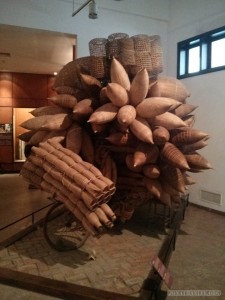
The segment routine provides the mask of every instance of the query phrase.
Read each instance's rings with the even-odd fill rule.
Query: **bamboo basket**
[[[151,41],[149,36],[144,34],[140,34],[132,36],[132,38],[134,42],[134,48],[136,52],[151,52]]]
[[[146,68],[147,71],[150,72],[152,71],[152,64],[151,53],[148,51],[136,51],[135,54],[135,64],[137,68],[137,72],[144,68]]]
[[[107,39],[105,38],[93,38],[89,43],[89,48],[90,56],[98,56],[96,57],[106,56],[106,49]]]
[[[119,56],[121,49],[121,40],[128,38],[129,38],[129,35],[125,33],[114,33],[108,36],[107,51],[107,57],[110,59],[114,57],[117,58],[119,58]]]
[[[156,35],[155,35],[148,37],[150,38],[151,48],[151,55],[152,69],[150,72],[151,75],[157,75],[162,72],[163,72],[163,52],[162,50],[160,36]]]
[[[161,76],[157,78],[157,80],[154,85],[153,84],[149,90],[148,96],[153,97],[165,97],[172,98],[179,101],[183,103],[190,94],[186,88],[181,81],[175,78],[168,76]]]

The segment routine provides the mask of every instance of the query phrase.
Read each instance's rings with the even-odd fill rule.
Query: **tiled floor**
[[[225,299],[225,216],[216,214],[194,206],[189,206],[178,238],[176,248],[170,262],[170,269],[174,277],[174,281],[172,289],[177,290],[195,290],[196,293],[199,290],[215,290],[221,292],[221,296],[189,297],[167,297],[172,300],[185,299]]]
[[[33,222],[38,221],[45,212],[46,214],[46,209],[42,209],[53,202],[48,198],[49,194],[39,190],[35,189],[30,189],[28,183],[18,174],[0,174],[0,229],[24,217],[24,219],[12,226],[7,229],[0,231],[0,243],[28,226],[32,223],[32,216],[28,216],[35,212]]]
[[[43,236],[42,228],[30,233],[20,240],[8,247],[0,250],[0,266],[50,278],[121,293],[138,297],[138,292],[143,281],[147,276],[153,255],[156,254],[162,242],[164,235],[162,231],[153,231],[150,225],[147,227],[144,219],[137,215],[132,221],[122,227],[122,231],[115,230],[104,235],[99,239],[90,237],[81,249],[64,253],[60,253],[50,248]],[[168,300],[187,299],[225,299],[225,217],[190,205],[187,210],[176,244],[176,248],[171,258],[169,268],[174,280],[171,290],[218,290],[222,292],[222,297],[183,297],[167,296]],[[48,195],[36,190],[27,190],[27,183],[21,182],[21,178],[16,175],[0,175],[0,197],[1,201],[0,214],[1,226],[13,218],[19,218],[23,214],[49,203]],[[13,299],[30,299],[51,300],[56,298],[2,285],[1,286],[0,300]],[[92,260],[93,249],[96,254],[96,259]],[[163,290],[167,290],[166,286],[162,285]]]

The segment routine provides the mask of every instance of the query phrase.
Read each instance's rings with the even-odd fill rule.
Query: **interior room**
[[[1,299],[107,299],[178,299],[182,296],[196,300],[201,296],[210,299],[224,299],[225,257],[225,222],[224,147],[224,125],[225,23],[225,0],[74,0],[0,0],[0,7],[0,275]],[[185,182],[181,188],[169,189],[164,182],[165,176],[173,177],[172,169],[165,168],[164,162],[172,157],[163,153],[164,144],[147,140],[147,128],[136,131],[130,122],[129,129],[115,123],[111,129],[104,127],[106,121],[96,121],[96,128],[89,112],[83,115],[83,119],[77,119],[75,105],[83,100],[90,100],[92,112],[111,101],[114,106],[110,122],[117,118],[122,107],[132,103],[132,113],[126,113],[131,119],[133,110],[139,114],[134,120],[148,118],[148,126],[155,129],[162,126],[156,115],[146,115],[141,104],[150,97],[160,99],[166,97],[174,102],[158,115],[172,110],[174,115],[181,106],[187,104],[191,107],[188,122],[184,115],[182,120],[188,128],[201,134],[204,145],[187,150],[192,142],[176,141],[176,135],[186,132],[183,126],[169,127],[167,144],[174,145],[184,154],[187,167],[177,161],[176,169]],[[45,183],[37,184],[29,172],[38,175],[49,167],[46,162],[52,153],[58,155],[56,165],[51,160],[50,176],[64,164],[60,151],[79,164],[88,169],[85,174],[95,172],[96,182],[100,185],[99,175],[104,177],[104,196],[93,191],[94,198],[110,205],[111,198],[115,202],[110,213],[112,220],[115,212],[117,219],[113,227],[97,237],[91,227],[84,222],[75,229],[78,246],[65,250],[61,240],[52,240],[52,230],[59,230],[60,224],[73,224],[69,216],[69,210],[79,220],[87,211],[71,200],[77,192],[66,179],[67,173],[62,171],[60,185],[52,181],[51,187]],[[129,167],[129,180],[114,181],[114,176],[126,171],[119,167],[125,161],[127,165],[137,143],[127,147],[128,155],[124,158],[116,143],[112,145],[106,144],[107,151],[95,156],[96,164],[90,159],[90,154],[81,149],[74,156],[60,146],[68,135],[67,129],[75,124],[73,134],[80,135],[80,124],[85,124],[82,132],[92,130],[102,143],[101,132],[114,133],[118,130],[124,135],[129,131],[142,143],[157,144],[158,155],[154,163],[160,173],[160,189],[156,179],[139,184],[144,168]],[[121,48],[124,40],[134,43],[140,38],[150,43],[159,42],[157,56],[161,66],[158,71],[149,71],[148,67],[137,68],[137,51],[134,63],[123,64],[122,55],[108,54],[111,37]],[[30,131],[34,135],[38,130],[29,120],[38,118],[41,107],[58,107],[58,117],[64,118],[57,132],[51,128],[42,143],[32,144],[31,150],[26,135]],[[186,92],[185,98],[179,101],[173,97],[161,95],[155,87],[159,86],[160,78],[170,78]],[[103,56],[91,53],[91,41],[104,42],[104,77],[94,75],[93,62]],[[121,203],[131,195],[138,195],[141,204],[137,208],[127,206],[126,216],[121,216]],[[90,206],[89,190],[94,178],[90,177],[87,183],[80,181],[80,196]],[[117,166],[117,173],[109,175],[102,165],[106,156],[112,158],[112,165]],[[59,87],[70,85],[71,79],[79,81],[79,86],[67,92],[59,92]],[[120,81],[128,83],[129,89],[120,85],[118,100],[110,89]],[[201,155],[202,168],[195,166],[189,155],[197,153]],[[62,108],[57,101],[59,94],[67,96],[65,101],[77,101]],[[139,104],[136,93],[132,98],[132,85],[141,94],[145,93]],[[74,145],[68,143],[64,148],[78,147],[79,141],[78,137]],[[127,102],[120,104],[112,102],[127,98]],[[56,150],[52,149],[56,140],[59,146]],[[144,184],[147,188],[148,193],[142,194]],[[85,140],[85,150],[89,147],[89,140]],[[142,65],[148,60],[141,56]],[[99,97],[98,107],[93,99]],[[44,159],[36,161],[34,155]],[[143,88],[134,85],[139,81]],[[148,59],[154,60],[148,51]],[[48,175],[42,175],[50,183]],[[43,123],[42,134],[47,125]],[[62,126],[69,121],[67,128]],[[92,151],[98,152],[98,146]],[[118,195],[120,188],[124,192]],[[178,93],[177,85],[174,93]]]

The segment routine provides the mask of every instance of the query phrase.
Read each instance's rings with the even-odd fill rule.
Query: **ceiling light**
[[[77,14],[84,8],[89,4],[89,17],[90,19],[94,19],[98,18],[97,6],[95,1],[93,0],[87,0],[84,4],[80,6],[77,10],[73,12],[72,17],[73,17]]]
[[[94,19],[98,18],[98,14],[96,2],[93,0],[89,5],[89,17],[90,19]]]

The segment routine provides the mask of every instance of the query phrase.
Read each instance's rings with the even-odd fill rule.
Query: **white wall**
[[[205,171],[203,173],[195,174],[189,174],[196,179],[198,183],[190,188],[190,201],[205,206],[221,211],[225,211],[225,80],[225,70],[213,73],[193,77],[182,80],[191,93],[191,96],[188,102],[199,106],[195,113],[196,121],[194,128],[205,131],[210,134],[210,138],[208,146],[198,152],[206,157],[212,165],[214,169]],[[177,50],[177,42],[205,32],[225,25],[225,0],[170,0],[170,9],[168,34],[167,71],[167,75],[176,76]],[[200,201],[200,190],[202,189],[222,194],[222,206]]]
[[[77,53],[77,57],[89,55],[88,42],[92,39],[98,37],[106,37],[111,34],[117,32],[125,32],[131,36],[140,33],[152,35],[157,34],[161,36],[163,48],[166,56],[167,35],[168,13],[169,0],[125,0],[121,1],[105,0],[95,0],[99,8],[99,19],[93,20],[88,18],[89,10],[87,6],[74,17],[72,17],[73,11],[80,7],[86,1],[74,1],[74,9],[72,0],[0,0],[0,23],[34,28],[51,30],[56,31],[77,34],[78,38]]]

